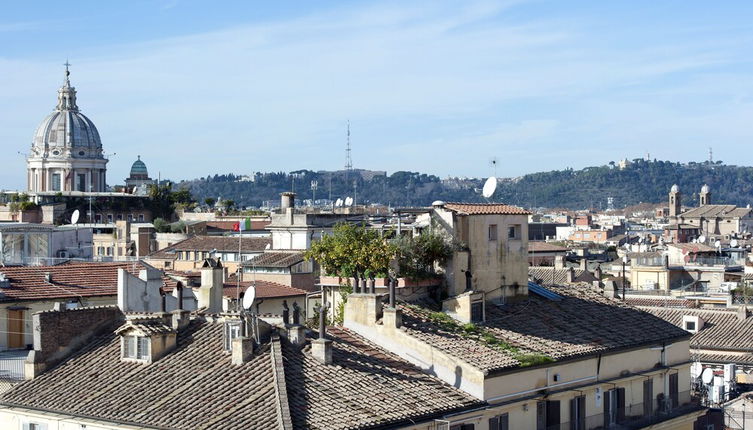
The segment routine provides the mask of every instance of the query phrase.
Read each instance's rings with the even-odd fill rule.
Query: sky
[[[707,160],[712,147],[714,159],[740,165],[752,165],[753,111],[753,1],[661,1],[324,1],[194,1],[170,0],[107,2],[99,1],[6,2],[0,15],[0,148],[4,162],[0,174],[0,190],[25,187],[25,156],[38,123],[54,109],[66,59],[71,63],[71,83],[77,88],[79,109],[97,125],[108,159],[108,184],[121,184],[138,154],[147,165],[151,176],[180,180],[220,173],[342,169],[345,163],[346,122],[350,120],[353,167],[377,170],[425,172],[442,176],[513,177],[536,171],[603,165],[614,159],[646,157],[683,162]]]

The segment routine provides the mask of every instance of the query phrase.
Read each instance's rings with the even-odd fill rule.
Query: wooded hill
[[[497,191],[491,200],[527,207],[557,207],[575,209],[593,208],[606,209],[608,197],[612,197],[615,209],[640,203],[658,203],[666,201],[670,186],[679,184],[685,205],[696,206],[701,185],[708,184],[711,188],[713,203],[725,203],[743,206],[753,202],[753,167],[725,165],[721,162],[690,163],[684,164],[674,162],[636,159],[622,170],[613,163],[579,170],[568,169],[528,174],[518,178],[500,179]],[[395,206],[425,206],[436,200],[474,202],[487,201],[480,194],[483,179],[442,179],[433,175],[402,171],[387,175],[361,175],[358,171],[349,173],[347,180],[344,172],[317,172],[303,170],[289,173],[258,173],[249,181],[232,174],[220,175],[180,182],[175,188],[186,188],[200,202],[209,197],[233,200],[240,206],[262,206],[266,200],[277,204],[280,192],[293,190],[298,193],[299,200],[312,198],[311,181],[317,181],[316,199],[356,197],[358,204],[378,203]]]

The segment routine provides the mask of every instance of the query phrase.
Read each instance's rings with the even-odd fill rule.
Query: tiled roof
[[[309,344],[301,350],[283,342],[283,350],[286,361],[285,372],[288,392],[290,396],[290,410],[295,428],[319,429],[392,428],[434,418],[451,412],[483,405],[483,403],[429,375],[396,356],[372,344],[350,330],[330,328],[328,332],[333,340],[333,365],[324,365],[311,357]]]
[[[669,247],[673,247],[678,249],[685,253],[697,253],[702,252],[706,253],[711,252],[715,252],[716,248],[707,245],[702,243],[673,243],[668,245]]]
[[[0,402],[107,420],[154,427],[175,429],[258,428],[277,428],[277,417],[272,368],[268,345],[247,363],[233,367],[222,346],[222,325],[195,320],[177,335],[177,349],[149,365],[121,361],[119,337],[111,331],[96,337],[68,360],[33,380],[20,384],[4,395]]]
[[[12,266],[0,267],[0,271],[10,282],[10,287],[0,289],[0,301],[34,300],[73,299],[81,297],[113,296],[117,295],[117,271],[121,268],[136,276],[147,267],[142,263],[117,262],[115,263],[77,262],[52,266]],[[170,291],[175,287],[176,282],[164,276],[163,288]],[[48,284],[46,276],[49,272],[52,282]]]
[[[487,204],[481,203],[446,203],[444,206],[445,209],[464,215],[528,215],[532,213],[517,206],[502,204],[497,204],[491,203]]]
[[[687,308],[691,305],[692,301],[684,299],[669,297],[645,297],[627,296],[625,301],[632,306],[645,307],[658,307],[681,308]]]
[[[753,365],[753,354],[749,353],[707,353],[693,354],[691,350],[691,356],[701,362],[706,363],[713,363],[724,364],[731,363],[743,365]]]
[[[306,295],[307,291],[273,282],[258,280],[254,282],[250,281],[244,281],[240,282],[240,291],[242,292],[251,285],[255,283],[256,289],[256,298],[277,298],[292,297]],[[223,286],[223,296],[231,298],[236,298],[238,285],[233,276],[225,282]]]
[[[691,309],[684,309],[645,307],[643,309],[679,327],[682,325],[682,319],[684,315],[699,316],[704,322],[703,328],[691,337],[690,342],[691,347],[706,349],[714,349],[748,351],[753,350],[753,318],[749,317],[743,320],[739,319],[737,313],[731,310]]]
[[[682,218],[698,218],[702,217],[707,218],[738,218],[748,216],[752,209],[739,207],[732,205],[706,205],[691,209],[681,214]]]
[[[172,327],[167,326],[161,318],[145,317],[138,318],[130,319],[127,323],[115,331],[117,335],[132,328],[138,330],[142,333],[147,336],[158,334],[173,333],[174,331]]]
[[[564,285],[568,284],[568,268],[558,269],[552,266],[530,266],[528,269],[529,278],[533,278],[535,280],[540,280],[543,285]],[[582,269],[573,269],[573,283],[582,282],[591,282],[597,279],[592,273]]]
[[[535,252],[566,252],[570,249],[560,246],[545,242],[537,241],[528,241],[528,253]]]
[[[114,422],[170,429],[280,429],[285,422],[292,423],[294,428],[321,429],[390,428],[482,406],[484,403],[452,387],[346,330],[331,329],[329,336],[333,341],[333,364],[325,365],[311,357],[309,345],[301,349],[273,336],[272,342],[261,346],[247,363],[232,366],[230,355],[223,351],[223,324],[195,319],[177,335],[177,348],[154,363],[146,364],[121,361],[119,339],[112,331],[100,335],[66,361],[35,379],[19,384],[0,399],[0,403],[10,406],[32,408]]]
[[[655,316],[612,299],[607,298],[589,288],[577,287],[550,287],[552,291],[564,298],[559,302],[532,295],[526,300],[506,305],[504,309],[488,304],[486,310],[486,322],[479,325],[496,338],[519,351],[490,346],[480,339],[443,329],[414,307],[404,307],[403,327],[411,335],[486,372],[521,366],[520,357],[529,354],[541,354],[555,360],[561,360],[684,338],[688,333]]]
[[[233,252],[237,253],[239,249],[239,238],[227,236],[194,236],[157,251],[149,255],[150,258],[167,259],[176,259],[175,251],[195,251],[208,252],[212,251],[223,252]],[[244,237],[240,239],[240,245],[242,252],[261,252],[265,250],[268,245],[271,246],[271,238],[249,237]]]
[[[264,253],[255,257],[254,258],[243,263],[244,266],[273,267],[280,268],[287,268],[304,261],[303,253],[297,252],[264,252]]]

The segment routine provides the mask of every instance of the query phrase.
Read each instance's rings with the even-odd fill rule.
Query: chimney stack
[[[564,267],[564,257],[562,256],[555,256],[554,263],[555,270],[556,269],[563,269]]]
[[[212,259],[206,259],[201,269],[201,285],[199,289],[198,308],[206,308],[207,312],[212,313],[218,313],[222,311],[223,291],[223,269],[221,263]]]
[[[573,283],[575,278],[574,271],[575,270],[571,267],[569,267],[565,270],[567,270],[566,277],[566,282],[569,283]]]
[[[587,270],[588,265],[588,261],[587,261],[586,257],[583,257],[580,261],[580,269],[585,270]]]
[[[292,192],[282,192],[281,195],[281,211],[284,213],[287,209],[291,209],[295,207],[295,198],[296,194]]]
[[[332,341],[326,338],[326,334],[325,313],[326,315],[328,304],[316,308],[319,313],[319,337],[312,342],[311,349],[311,353],[314,358],[324,364],[327,365],[332,363]]]

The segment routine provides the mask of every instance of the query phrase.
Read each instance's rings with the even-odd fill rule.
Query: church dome
[[[144,162],[140,160],[140,154],[136,161],[132,165],[130,172],[130,179],[148,179],[148,173],[147,168]]]
[[[674,184],[671,188],[671,192],[675,193],[679,192],[679,186],[676,184]]]
[[[58,102],[54,111],[43,120],[37,128],[32,141],[32,157],[69,158],[103,158],[101,140],[97,129],[92,121],[79,111],[76,101],[76,89],[70,85],[69,72],[66,67],[66,76],[64,84],[58,91]]]

